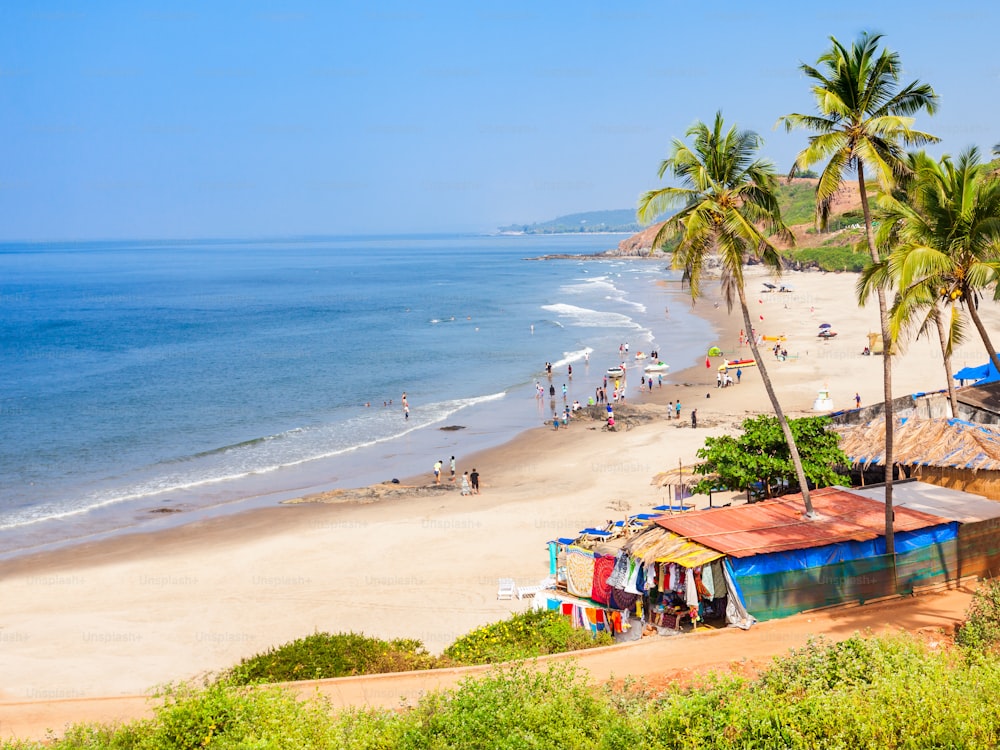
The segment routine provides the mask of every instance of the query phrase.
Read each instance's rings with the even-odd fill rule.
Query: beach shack
[[[577,538],[562,539],[557,561],[559,586],[536,597],[535,606],[562,611],[579,626],[612,632],[619,641],[656,633],[673,634],[702,625],[749,628],[755,621],[779,618],[807,610],[918,592],[971,578],[992,577],[1000,570],[1000,504],[979,496],[915,481],[897,483],[894,522],[895,558],[886,554],[884,488],[876,485],[860,491],[837,486],[812,491],[811,500],[819,519],[805,519],[800,494],[757,503],[652,516],[633,529],[627,524],[608,530],[588,529]]]
[[[949,418],[918,419],[910,418],[896,421],[894,432],[894,461],[902,476],[982,496],[995,501],[1000,499],[1000,427]],[[852,467],[861,483],[870,480],[880,481],[884,475],[885,419],[877,419],[862,425],[837,428],[841,438],[840,446],[850,459]]]
[[[952,580],[971,578],[992,578],[1000,573],[1000,503],[974,494],[915,480],[904,480],[893,484],[893,509],[905,508],[924,512],[958,524],[958,533],[954,542],[942,542],[939,553],[958,567]],[[884,504],[884,486],[873,486],[865,488],[854,488],[853,492]]]
[[[844,488],[834,487],[813,490],[810,495],[818,520],[804,519],[801,495],[790,495],[758,503],[703,511],[682,517],[658,518],[657,524],[676,534],[725,554],[748,613],[759,620],[779,618],[810,609],[857,601],[863,602],[958,578],[958,566],[955,545],[945,546],[958,537],[958,522],[911,508],[899,507],[895,513],[896,579],[894,583],[891,557],[885,554],[884,504]]]

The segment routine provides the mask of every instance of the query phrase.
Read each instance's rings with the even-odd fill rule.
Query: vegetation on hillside
[[[399,710],[349,710],[334,714],[322,699],[300,701],[278,688],[237,688],[218,683],[203,689],[171,688],[152,719],[114,727],[91,725],[72,727],[63,739],[42,743],[8,741],[0,746],[5,750],[51,747],[57,750],[239,748],[313,748],[348,747],[359,750],[397,748],[533,748],[550,747],[631,748],[835,748],[858,747],[901,748],[936,747],[991,748],[1000,743],[1000,709],[993,698],[1000,689],[1000,657],[979,653],[971,657],[904,634],[867,638],[856,635],[833,645],[819,639],[778,659],[757,676],[711,676],[671,684],[660,691],[634,681],[600,690],[589,687],[583,674],[564,662],[539,671],[525,665],[498,668],[485,676],[469,679],[452,691],[426,694],[414,708]]]
[[[282,682],[496,663],[609,645],[613,642],[608,634],[600,633],[595,637],[588,631],[574,628],[567,617],[549,610],[531,610],[479,628],[459,638],[439,656],[428,654],[420,640],[402,639],[387,641],[354,633],[315,633],[247,658],[221,675],[218,681],[236,685]]]

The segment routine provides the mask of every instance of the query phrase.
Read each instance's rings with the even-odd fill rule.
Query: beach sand
[[[639,396],[637,383],[630,383],[629,403],[646,410],[652,419],[625,432],[603,433],[600,422],[575,422],[567,429],[534,428],[502,447],[458,459],[458,474],[476,467],[482,475],[482,494],[462,497],[457,483],[433,489],[431,475],[404,480],[405,492],[327,493],[326,501],[292,504],[201,521],[154,533],[132,534],[4,562],[0,568],[1,702],[141,694],[166,682],[192,679],[274,646],[317,631],[355,631],[374,636],[416,638],[436,652],[467,631],[526,607],[529,602],[496,600],[498,577],[512,577],[525,585],[548,575],[547,541],[668,501],[668,490],[651,482],[655,474],[691,464],[706,437],[734,431],[745,417],[770,410],[757,368],[743,368],[742,384],[724,390],[715,388],[715,361],[672,373],[662,388]],[[854,301],[854,274],[786,273],[783,279],[795,292],[758,294],[761,287],[751,268],[748,285],[754,318],[762,334],[787,336],[788,360],[765,359],[784,407],[791,416],[808,414],[819,389],[828,387],[836,409],[853,408],[856,391],[865,405],[881,400],[882,359],[861,356],[867,333],[878,329],[876,304],[859,309]],[[942,389],[945,376],[934,340],[909,343],[895,367],[894,395]],[[730,357],[750,356],[738,343],[743,323],[737,308],[729,315],[709,298],[695,308],[718,325],[717,345]],[[955,368],[985,362],[982,345],[971,340],[955,356]],[[681,398],[682,419],[666,419],[665,403]],[[828,342],[817,339],[818,324],[828,322],[839,335]],[[997,305],[982,309],[989,329],[1000,325]],[[698,408],[699,429],[690,428],[690,409]],[[669,362],[669,344],[660,353]]]

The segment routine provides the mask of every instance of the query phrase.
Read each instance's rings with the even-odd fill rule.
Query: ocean
[[[674,373],[695,363],[711,343],[712,327],[694,314],[675,273],[661,262],[628,260],[528,260],[549,254],[591,254],[615,246],[621,237],[608,235],[508,236],[442,235],[211,241],[162,241],[0,244],[0,364],[0,557],[78,540],[175,523],[205,514],[232,512],[323,489],[356,486],[429,472],[435,460],[457,455],[461,473],[465,454],[502,443],[551,417],[549,398],[536,399],[535,381],[549,385],[543,366],[551,361],[559,406],[564,382],[570,399],[585,403],[625,342],[631,353],[657,349]],[[637,386],[642,366],[633,361],[630,386]],[[400,400],[405,391],[410,406],[407,419]]]

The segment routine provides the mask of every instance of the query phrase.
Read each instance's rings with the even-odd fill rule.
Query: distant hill
[[[783,253],[785,265],[794,268],[820,268],[826,270],[860,270],[868,261],[867,251],[857,252],[855,247],[863,237],[860,197],[856,183],[849,181],[843,182],[832,200],[829,232],[819,233],[815,226],[815,178],[796,178],[788,182],[783,180],[779,186],[779,201],[784,219],[795,237],[794,247],[789,244],[775,243]],[[653,241],[662,224],[658,223],[622,240],[616,248],[603,254],[607,256],[657,257],[661,251],[651,252]],[[673,246],[669,245],[663,249],[670,252]]]
[[[639,232],[643,227],[637,222],[635,209],[620,209],[617,210],[593,211],[566,215],[545,222],[529,224],[514,224],[497,228],[502,232],[532,234],[575,233],[600,232]]]

